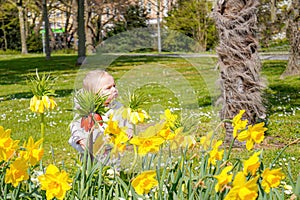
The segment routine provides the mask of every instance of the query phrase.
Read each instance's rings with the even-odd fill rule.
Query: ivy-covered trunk
[[[258,41],[256,33],[257,29],[257,19],[256,15],[258,3],[258,0],[219,0],[215,6],[213,14],[217,27],[219,39],[219,44],[216,50],[219,58],[218,65],[220,72],[219,84],[221,91],[221,95],[218,102],[222,105],[220,115],[222,119],[231,119],[243,109],[247,111],[244,116],[248,119],[249,124],[253,124],[260,119],[264,119],[266,116],[265,111],[265,106],[263,105],[262,90],[264,86],[260,77],[261,63],[258,54]],[[226,123],[226,140],[231,138],[232,132],[232,128],[231,123]]]

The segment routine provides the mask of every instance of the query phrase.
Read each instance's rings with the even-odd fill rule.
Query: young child
[[[100,95],[108,96],[105,102],[105,106],[109,108],[109,109],[102,118],[103,118],[103,121],[107,121],[112,113],[113,115],[113,119],[119,122],[119,127],[127,127],[127,131],[128,137],[132,137],[132,125],[128,121],[123,119],[121,115],[116,112],[122,105],[122,104],[114,100],[118,95],[118,91],[115,84],[114,78],[110,74],[105,71],[101,70],[93,70],[88,73],[85,77],[83,81],[83,90],[87,90],[96,94],[100,91]],[[111,159],[107,158],[112,148],[112,147],[107,144],[107,137],[104,136],[104,132],[106,125],[104,122],[103,125],[98,127],[94,129],[93,133],[93,137],[94,149],[93,153],[97,152],[95,156],[96,159],[102,162],[106,165],[107,164],[113,165],[118,167],[120,163],[120,158]],[[76,114],[70,126],[71,133],[71,137],[69,139],[69,144],[82,154],[83,154],[86,148],[88,148],[88,139],[89,135],[81,126],[81,119],[78,119],[78,114]],[[75,103],[75,109],[78,109],[79,105]]]

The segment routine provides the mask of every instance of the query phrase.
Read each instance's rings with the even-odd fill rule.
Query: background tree
[[[214,16],[219,36],[219,44],[216,49],[219,58],[220,76],[219,82],[221,89],[221,95],[219,101],[222,106],[220,113],[222,119],[231,119],[243,109],[247,111],[244,115],[248,120],[249,124],[253,124],[259,120],[265,118],[265,108],[263,104],[262,93],[263,85],[259,73],[261,65],[258,55],[258,42],[256,36],[257,27],[256,26],[257,22],[256,13],[258,4],[258,0],[249,0],[245,1],[241,0],[222,0],[217,2],[214,12]],[[227,138],[224,138],[228,141],[232,134],[232,127],[230,122],[225,124]]]
[[[192,38],[199,43],[200,51],[204,51],[214,47],[216,39],[216,34],[214,22],[210,15],[212,7],[212,2],[204,0],[187,0],[185,1],[178,1],[178,4],[168,13],[168,17],[165,17],[166,25],[169,29],[178,31]]]
[[[124,13],[122,13],[122,18],[118,18],[112,21],[113,26],[107,29],[107,37],[110,37],[119,33],[126,31],[131,30],[135,28],[140,28],[147,27],[148,14],[147,13],[144,8],[143,8],[138,5],[128,5]]]
[[[47,6],[47,0],[42,0],[43,8],[43,18],[45,34],[45,49],[46,59],[49,60],[51,56],[50,44],[49,31],[50,27],[49,26],[48,11]]]
[[[78,28],[77,32],[78,34],[78,52],[77,65],[82,65],[86,57],[86,48],[85,43],[86,45],[85,32],[85,18],[84,20],[85,12],[85,0],[78,0],[78,14],[77,12]]]
[[[28,53],[26,41],[27,37],[26,33],[25,18],[25,9],[27,5],[28,5],[30,1],[22,0],[8,0],[9,4],[10,3],[17,8],[18,12],[19,24],[20,29],[21,45],[21,52],[22,54],[26,54]]]
[[[300,75],[300,1],[298,0],[290,0],[288,5],[287,8],[287,36],[289,40],[290,46],[290,52],[288,64],[286,69],[282,75],[281,74],[281,78],[284,78],[285,76],[294,75]]]

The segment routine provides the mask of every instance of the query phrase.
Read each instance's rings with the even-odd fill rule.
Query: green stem
[[[138,155],[137,149],[136,145],[133,145],[134,151],[134,159],[131,167],[129,171],[131,173],[132,173],[137,161]],[[137,125],[133,124],[133,135],[136,136],[137,134],[136,126]]]
[[[44,117],[44,113],[40,113],[41,120],[40,120],[41,134],[41,138],[43,138],[43,140],[41,146],[42,148],[43,146],[44,139],[45,133],[45,124]]]
[[[131,167],[129,171],[131,173],[132,173],[135,166],[136,165],[138,156],[137,149],[136,145],[133,145],[134,149],[134,159]]]
[[[232,150],[233,145],[235,140],[235,138],[234,138],[231,143],[229,147],[228,152],[226,155],[225,157],[224,155],[224,159],[225,161],[229,159],[230,154]]]

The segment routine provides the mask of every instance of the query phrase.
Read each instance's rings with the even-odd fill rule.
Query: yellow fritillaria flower
[[[70,183],[72,182],[72,179],[70,179],[67,173],[63,170],[60,172],[58,168],[51,164],[47,167],[45,174],[38,177],[39,182],[40,181],[42,190],[46,190],[46,194],[47,200],[53,199],[55,197],[60,200],[64,199],[66,193],[71,187]]]
[[[42,100],[44,105],[46,109],[53,109],[57,106],[56,102],[55,102],[53,97],[43,96],[42,95]]]
[[[122,132],[125,132],[119,127],[118,122],[113,120],[113,116],[111,115],[108,122],[107,121],[107,126],[104,132],[104,134],[111,135],[118,135]]]
[[[28,160],[29,160],[30,164],[31,165],[33,166],[37,164],[41,159],[44,153],[44,149],[40,147],[43,141],[43,139],[41,139],[36,142],[35,143],[31,135],[28,140],[27,145],[26,142],[23,144],[23,146],[25,149],[25,151],[21,151],[20,153],[21,157],[23,157]]]
[[[21,157],[22,158],[17,158],[12,164],[11,162],[9,169],[7,169],[5,176],[5,183],[12,183],[13,187],[17,187],[19,183],[25,180],[29,180],[27,160]]]
[[[147,112],[141,109],[132,110],[131,108],[127,108],[123,110],[122,115],[123,118],[128,120],[129,121],[133,124],[138,124],[139,122],[143,123],[145,119],[151,118],[150,117],[147,113]]]
[[[268,168],[266,169],[265,169],[262,175],[263,180],[262,181],[262,186],[264,189],[266,193],[268,193],[270,192],[270,188],[275,188],[279,186],[280,185],[280,181],[284,179],[285,177],[285,175],[281,172],[281,168],[272,170]]]
[[[135,190],[137,194],[141,195],[149,193],[152,188],[158,185],[158,181],[155,179],[156,173],[154,170],[150,170],[142,173],[136,177],[132,180],[132,185]]]
[[[244,176],[243,172],[238,172],[235,177],[234,181],[233,182],[233,186],[230,190],[228,194],[226,196],[224,200],[254,200],[257,198],[258,194],[258,190],[257,181],[259,177],[260,176],[258,176],[253,179],[249,179],[251,180],[247,181],[245,176]]]
[[[241,120],[242,116],[245,112],[245,110],[240,110],[239,114],[234,117],[232,121],[232,125],[234,129],[233,132],[233,137],[236,138],[237,136],[237,132],[240,130],[242,130],[246,128],[248,121],[249,120]]]
[[[261,123],[253,125],[249,125],[247,130],[241,132],[237,137],[238,140],[241,141],[247,141],[246,144],[246,146],[247,150],[251,150],[253,147],[255,142],[256,143],[260,143],[263,141],[264,137],[264,132],[268,129],[264,127],[264,122],[261,122]]]
[[[11,129],[4,130],[4,129],[1,125],[0,127],[0,162],[3,161],[7,161],[12,158],[12,157],[16,151],[19,147],[18,145],[19,141],[20,140],[14,140],[10,137],[11,131]]]
[[[244,161],[244,166],[243,171],[245,176],[249,175],[247,174],[249,173],[253,176],[256,172],[260,165],[259,158],[259,157],[261,153],[261,151],[254,153],[249,159]]]
[[[215,191],[218,192],[224,187],[222,186],[224,186],[230,182],[231,182],[233,176],[232,174],[228,174],[228,172],[232,170],[233,166],[229,166],[225,167],[219,175],[214,176],[218,181],[218,182],[215,186]]]
[[[222,143],[222,141],[220,140],[215,143],[217,144],[214,144],[213,148],[209,153],[210,156],[208,160],[208,165],[213,164],[211,165],[216,165],[216,160],[221,160],[223,157],[224,150],[219,151],[218,149],[219,147]]]
[[[45,109],[54,109],[57,105],[53,98],[54,97],[42,96],[41,99],[35,95],[31,98],[30,103],[30,108],[32,112],[43,113],[45,112]]]
[[[146,138],[142,137],[135,136],[137,137],[134,137],[129,141],[130,143],[135,145],[138,146],[138,154],[142,156],[146,155],[147,153],[151,153],[158,152],[159,150],[160,145],[165,141],[162,137],[157,136],[145,137]]]

